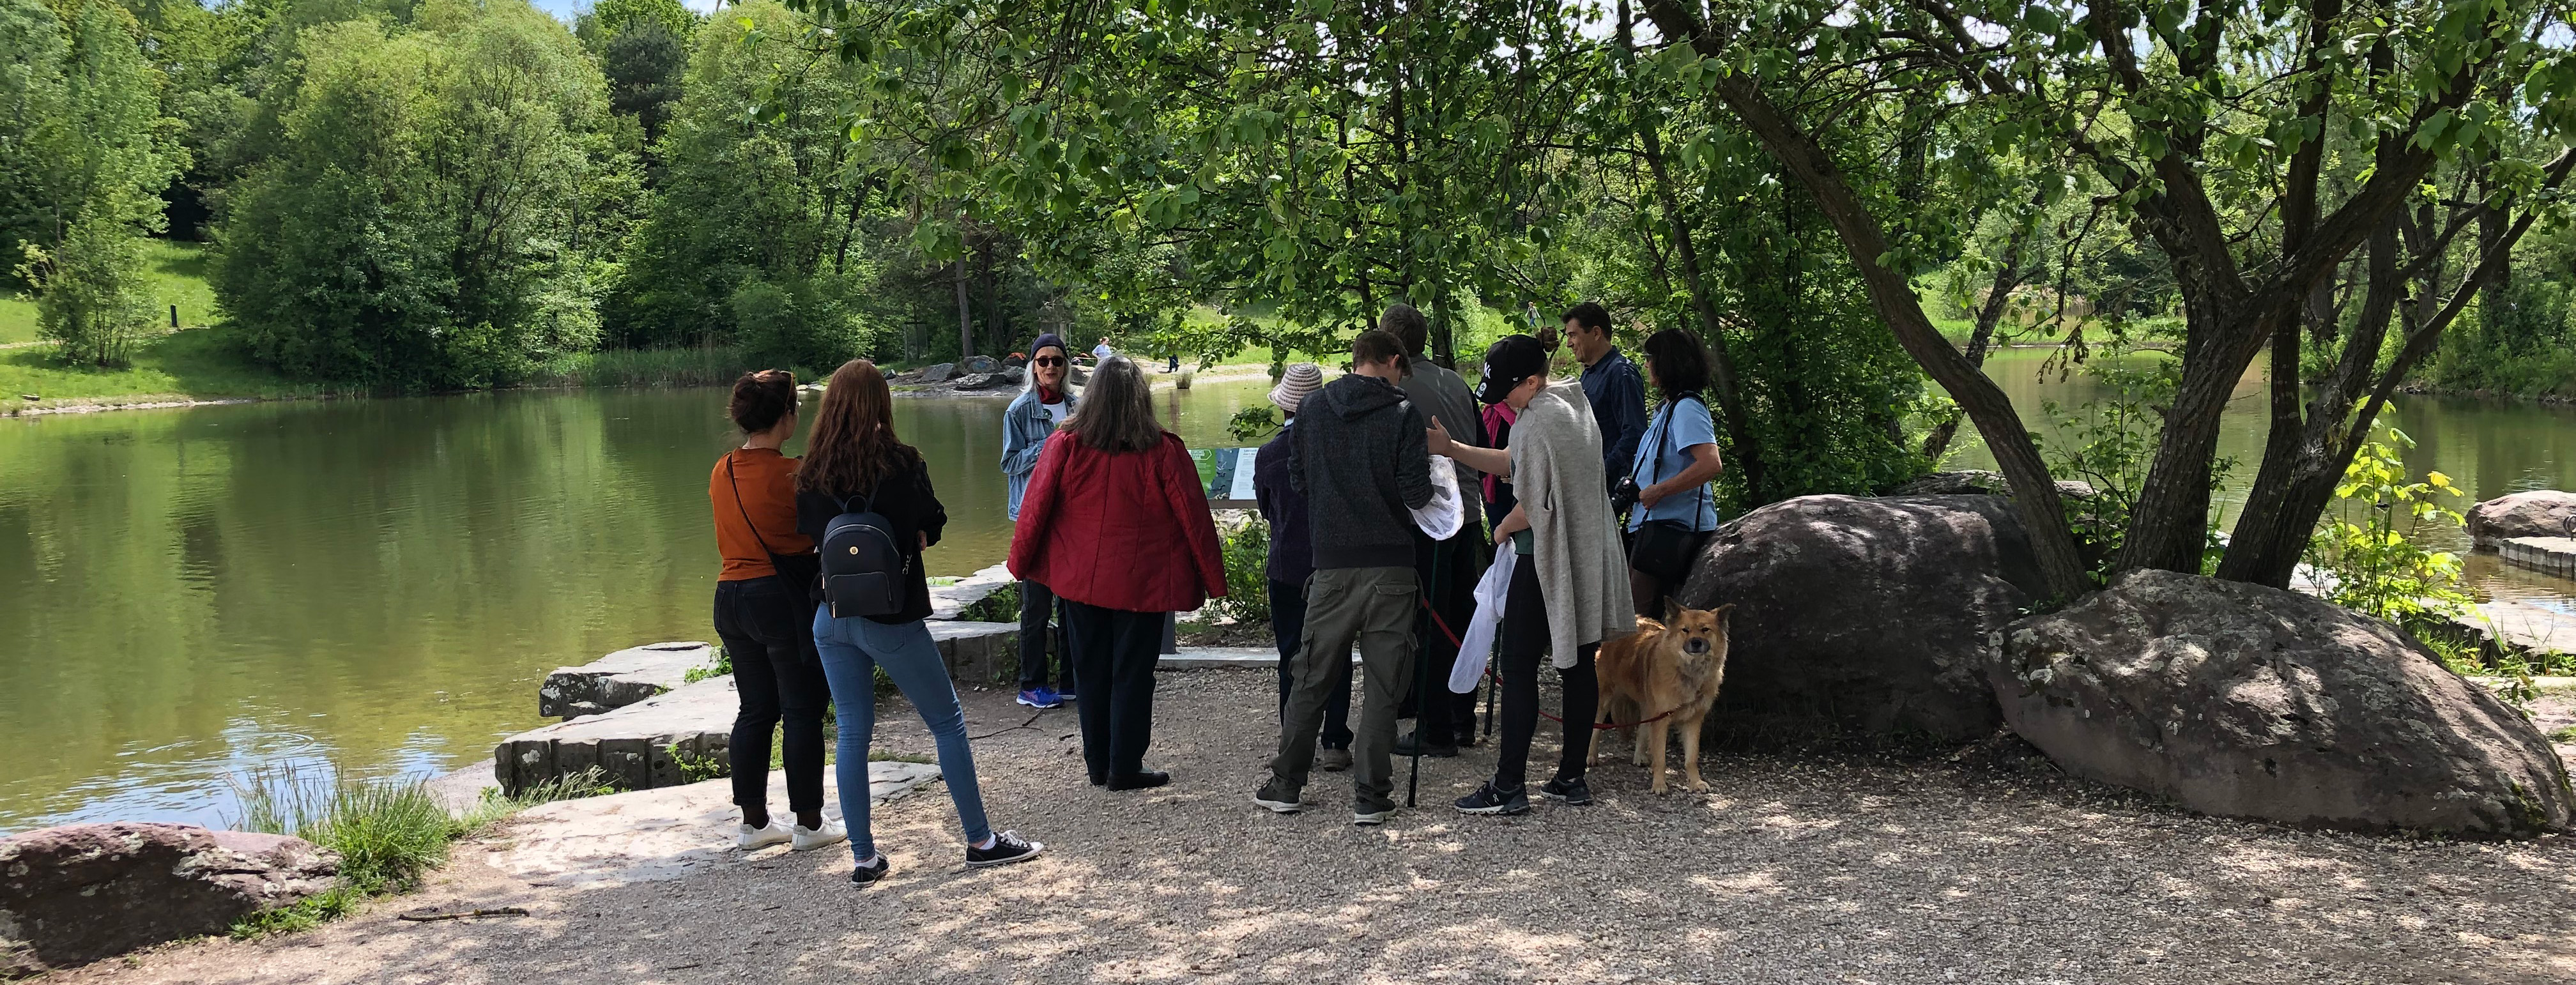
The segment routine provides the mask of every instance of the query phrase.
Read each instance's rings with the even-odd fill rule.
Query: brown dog
[[[1687,609],[1667,599],[1665,621],[1637,617],[1637,633],[1603,644],[1596,658],[1602,722],[1649,723],[1629,728],[1635,743],[1634,762],[1652,767],[1652,792],[1665,794],[1668,729],[1678,729],[1682,738],[1685,785],[1694,792],[1708,789],[1697,767],[1702,723],[1719,693],[1728,653],[1728,618],[1732,603],[1709,610]],[[1603,731],[1594,732],[1591,756],[1597,762]]]

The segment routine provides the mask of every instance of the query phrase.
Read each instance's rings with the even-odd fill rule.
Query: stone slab
[[[928,618],[933,621],[954,620],[967,608],[984,599],[1001,587],[1016,584],[1005,564],[996,564],[975,572],[952,584],[931,586],[932,613]]]
[[[1014,677],[1018,666],[1018,625],[1014,623],[945,620],[926,623],[953,680],[965,684],[986,684]]]
[[[681,686],[688,670],[715,665],[718,653],[712,645],[697,641],[653,643],[617,651],[583,666],[558,668],[549,674],[539,691],[539,715],[567,718],[599,714],[650,698]]]
[[[629,789],[642,790],[674,781],[680,773],[668,750],[674,745],[691,758],[722,759],[728,750],[732,723],[739,708],[732,676],[724,675],[681,687],[661,695],[600,714],[568,720],[504,739],[495,749],[494,776],[505,791],[514,794],[534,784],[579,773],[594,765],[604,770],[611,781]]]
[[[2516,537],[2502,539],[2497,544],[2497,550],[2504,561],[2523,567],[2564,576],[2576,576],[2576,538],[2562,537]]]
[[[730,779],[717,779],[692,784],[550,803],[524,811],[511,821],[502,839],[487,849],[490,863],[513,876],[542,885],[587,889],[682,878],[699,869],[786,853],[790,847],[779,845],[746,855],[732,844],[740,811],[732,802]],[[936,765],[886,761],[869,763],[871,804],[882,805],[940,777]],[[826,817],[841,817],[834,770],[824,774]],[[769,799],[775,811],[786,802],[783,773],[770,771]]]
[[[1177,653],[1162,655],[1156,669],[1166,671],[1213,669],[1274,669],[1280,661],[1275,647],[1180,647]],[[1356,665],[1360,660],[1355,650],[1351,658]]]

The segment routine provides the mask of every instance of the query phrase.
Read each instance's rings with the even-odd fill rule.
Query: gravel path
[[[1305,815],[1274,817],[1248,803],[1273,734],[1268,671],[1162,674],[1153,765],[1172,769],[1177,783],[1158,792],[1113,795],[1084,785],[1069,710],[976,744],[996,823],[1050,843],[1045,858],[1018,867],[967,873],[948,801],[935,786],[882,811],[877,829],[896,866],[889,882],[857,891],[843,851],[754,859],[679,881],[575,892],[503,878],[471,847],[428,889],[316,932],[255,943],[196,942],[59,976],[61,982],[1131,982],[1483,982],[2563,982],[2576,980],[2576,859],[2565,840],[2472,845],[2308,833],[2192,816],[2060,777],[2011,746],[1973,749],[1949,760],[1709,755],[1710,794],[1648,795],[1642,770],[1620,763],[1595,770],[1601,803],[1507,819],[1461,817],[1444,807],[1491,767],[1490,745],[1455,760],[1425,760],[1423,808],[1376,830],[1348,825],[1346,778],[1319,773]],[[410,925],[391,919],[401,908],[525,905],[532,916]],[[968,696],[973,734],[1009,727],[1027,716],[1001,691]],[[883,715],[881,745],[928,753],[917,718]]]

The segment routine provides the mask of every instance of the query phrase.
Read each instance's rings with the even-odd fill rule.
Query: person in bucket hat
[[[1272,626],[1281,658],[1279,666],[1279,709],[1283,717],[1293,684],[1294,659],[1302,644],[1305,619],[1305,584],[1313,569],[1307,502],[1292,486],[1289,475],[1291,430],[1303,401],[1323,386],[1322,370],[1312,362],[1288,366],[1268,397],[1289,418],[1278,434],[1258,450],[1255,460],[1255,489],[1260,512],[1270,528],[1270,551],[1266,567]],[[1347,722],[1352,690],[1348,661],[1341,664],[1333,695],[1327,699],[1317,758],[1318,767],[1337,773],[1350,767],[1353,734]]]

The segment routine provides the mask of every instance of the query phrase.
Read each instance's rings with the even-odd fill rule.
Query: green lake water
[[[643,642],[711,638],[707,610],[717,568],[705,490],[711,464],[729,444],[721,389],[503,393],[0,419],[0,641],[0,799],[0,833],[71,820],[158,819],[223,824],[232,808],[226,778],[281,766],[369,775],[428,774],[485,762],[497,738],[538,725],[534,693],[545,672]],[[2576,488],[2576,408],[2411,397],[2400,404],[2399,421],[2419,442],[2409,466],[2442,469],[2480,498],[2532,487]],[[998,470],[1003,397],[898,400],[897,427],[927,455],[952,524],[929,560],[934,574],[963,574],[1002,559],[1009,537]],[[1267,382],[1239,381],[1157,393],[1161,413],[1195,447],[1229,445],[1223,422],[1262,396]],[[2000,352],[1994,372],[2033,417],[2042,399],[2081,402],[2086,383],[2037,379],[2039,351]],[[2472,559],[2482,590],[2559,600],[2576,586]],[[2249,387],[2235,406],[2225,446],[2249,481],[2261,439],[2260,400]],[[1972,467],[1982,450],[1969,447],[1952,464]]]

